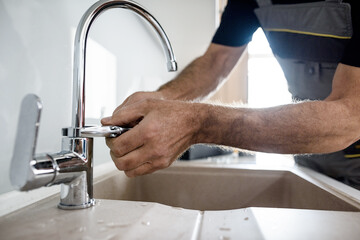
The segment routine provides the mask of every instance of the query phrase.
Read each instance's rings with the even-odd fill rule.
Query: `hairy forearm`
[[[200,100],[205,98],[213,92],[222,81],[224,79],[216,73],[213,73],[207,66],[212,65],[210,59],[202,58],[201,57],[196,59],[189,65],[173,80],[167,83],[160,87],[158,91],[162,92],[166,97],[166,99],[187,100]]]
[[[258,151],[290,154],[293,153],[327,153],[341,150],[348,146],[360,138],[360,96],[359,92],[360,80],[360,68],[339,64],[334,77],[332,94],[322,101],[309,101],[269,108],[261,109],[239,108],[231,108],[207,105],[199,114],[203,122],[200,128],[197,141],[200,142],[227,145],[244,149]]]
[[[209,48],[204,55],[196,59],[185,68],[176,78],[160,87],[158,91],[167,99],[176,100],[201,100],[206,98],[218,89],[231,71],[242,54],[246,46],[235,48],[227,47],[215,44],[211,44]]]
[[[359,138],[359,131],[357,130],[358,120],[351,112],[343,101],[313,101],[262,109],[231,108],[207,105],[203,112],[206,112],[203,125],[198,135],[197,142],[221,144],[249,150],[267,152],[291,154],[310,153],[324,153],[337,151],[346,147]]]

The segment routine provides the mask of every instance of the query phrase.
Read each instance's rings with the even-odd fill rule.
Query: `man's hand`
[[[132,129],[116,138],[110,138],[106,139],[106,143],[111,150],[110,154],[116,166],[119,170],[123,170],[128,177],[132,177],[151,173],[159,169],[166,168],[184,152],[191,145],[195,143],[195,139],[196,133],[201,126],[200,113],[196,108],[198,104],[178,101],[171,101],[147,98],[140,94],[136,94],[131,97],[115,110],[113,116],[102,120],[102,125],[109,125],[126,126],[133,125]]]
[[[111,150],[111,156],[119,170],[124,170],[128,176],[142,175],[168,166],[184,151],[193,143],[196,133],[200,127],[201,120],[200,115],[204,108],[199,105],[194,103],[174,101],[159,101],[163,100],[200,100],[209,96],[227,76],[246,48],[246,46],[238,47],[228,47],[216,44],[211,44],[204,55],[196,59],[188,66],[172,81],[160,87],[158,91],[152,92],[139,92],[135,93],[129,97],[114,111],[113,116],[102,120],[102,125],[116,125],[124,127],[134,127],[134,128],[115,139],[107,139],[107,144]]]
[[[164,99],[164,98],[161,92],[157,91],[153,91],[155,92],[136,92],[131,95],[125,99],[125,101],[114,110],[114,113],[116,113],[118,109],[122,109],[124,107],[140,101],[142,101],[146,99]]]
[[[163,94],[158,91],[154,91],[156,92],[136,92],[131,95],[124,100],[125,101],[114,110],[113,115],[116,115],[117,112],[121,110],[125,107],[139,102],[143,101],[147,99],[164,99]],[[126,127],[132,127],[136,125],[140,119],[136,119],[135,121],[126,123]],[[103,118],[101,122],[102,122],[103,125],[112,125],[106,123],[112,118],[110,117],[105,117],[107,118]]]

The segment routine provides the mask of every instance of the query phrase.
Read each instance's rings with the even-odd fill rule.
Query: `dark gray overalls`
[[[329,0],[317,2],[296,4],[272,4],[271,0],[257,0],[259,8],[255,9],[255,13],[266,35],[274,54],[283,70],[288,83],[288,88],[294,100],[323,100],[331,94],[333,77],[337,66],[343,54],[346,44],[352,36],[351,6],[341,0]],[[350,185],[360,189],[360,141],[345,150],[329,154],[296,155],[295,159],[298,164],[314,169]]]

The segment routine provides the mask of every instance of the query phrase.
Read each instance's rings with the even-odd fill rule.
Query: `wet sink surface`
[[[95,197],[101,199],[124,200],[154,202],[181,208],[201,210],[226,210],[253,207],[286,208],[343,211],[359,211],[359,208],[347,200],[320,186],[299,176],[296,172],[289,170],[271,170],[228,168],[218,168],[203,166],[183,166],[179,165],[148,175],[131,179],[116,170],[106,178],[95,184],[94,189]]]

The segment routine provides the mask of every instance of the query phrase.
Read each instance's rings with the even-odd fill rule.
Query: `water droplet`
[[[219,240],[229,240],[232,238],[224,236],[219,236]]]
[[[111,222],[107,224],[106,223],[106,227],[111,228],[115,228],[126,227],[130,225],[130,223],[117,223]]]
[[[80,232],[85,232],[87,228],[84,226],[81,227],[77,230]]]
[[[142,221],[141,223],[146,226],[150,226],[150,222],[148,221]]]
[[[140,203],[140,206],[144,207],[148,206],[148,203]]]
[[[98,224],[103,224],[104,222],[105,221],[100,219],[98,220],[97,221]]]
[[[107,223],[106,226],[108,227],[112,227],[116,224],[113,222],[109,222],[111,223]]]
[[[229,228],[224,227],[220,227],[219,230],[222,231],[231,231],[231,229]]]

